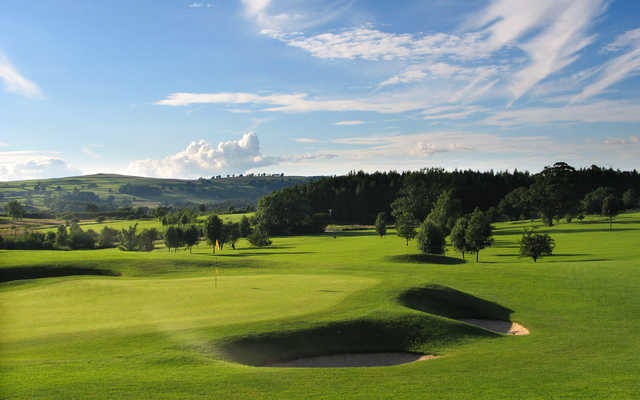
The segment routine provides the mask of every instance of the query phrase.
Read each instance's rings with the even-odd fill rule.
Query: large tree
[[[23,219],[25,214],[25,210],[21,203],[17,200],[12,200],[7,203],[6,207],[7,213],[13,220],[21,220]]]
[[[525,231],[519,243],[520,245],[520,255],[524,257],[531,257],[536,262],[538,258],[547,255],[551,255],[556,243],[548,234],[536,233],[530,229]]]
[[[630,188],[623,193],[622,198],[622,202],[625,209],[633,209],[639,206],[638,194],[637,193],[633,188]]]
[[[397,235],[405,239],[407,247],[410,240],[414,238],[417,233],[415,228],[417,224],[413,217],[414,216],[407,212],[399,215],[396,219],[395,227],[396,226]]]
[[[417,236],[417,244],[420,251],[426,254],[444,254],[445,244],[445,236],[440,227],[435,224],[427,218],[421,226]]]
[[[601,214],[609,219],[610,229],[612,231],[612,224],[614,219],[618,214],[620,210],[619,200],[613,195],[609,195],[603,200],[602,205],[602,210]]]
[[[183,236],[183,232],[181,228],[175,226],[171,226],[164,232],[164,240],[165,244],[171,253],[171,249],[176,249],[182,246]]]
[[[465,234],[465,241],[468,249],[472,252],[476,254],[476,262],[479,262],[479,251],[493,244],[492,233],[492,227],[490,222],[479,208],[476,208],[471,215]]]
[[[216,215],[210,215],[205,222],[204,233],[208,243],[212,248],[212,252],[215,253],[215,249],[216,241],[223,241],[224,229],[222,220]]]
[[[197,245],[200,239],[201,232],[199,227],[195,225],[191,225],[186,229],[184,231],[184,240],[185,244],[188,249],[190,254],[191,254],[193,246]]]
[[[535,182],[529,187],[529,198],[533,207],[537,210],[545,224],[549,226],[553,225],[553,221],[573,211],[578,205],[577,191],[575,189],[575,183],[573,178],[575,175],[575,169],[569,165],[563,162],[558,162],[551,166],[545,167],[543,171],[535,176]]]
[[[601,214],[602,208],[602,204],[605,198],[613,193],[613,189],[606,187],[598,187],[598,188],[587,194],[581,202],[581,210],[587,214]]]
[[[428,215],[427,218],[437,226],[439,226],[442,232],[446,236],[449,234],[455,223],[457,218],[460,214],[461,206],[460,201],[455,198],[453,190],[444,190],[438,197],[431,211]]]
[[[452,244],[454,248],[461,252],[463,260],[464,258],[465,252],[469,250],[468,245],[466,241],[466,231],[469,223],[469,219],[465,216],[458,218],[456,222],[451,231],[450,238]]]
[[[386,221],[386,215],[384,212],[380,212],[377,216],[375,223],[375,228],[376,232],[381,238],[385,235],[387,230]]]

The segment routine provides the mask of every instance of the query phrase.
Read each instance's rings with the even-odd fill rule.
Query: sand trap
[[[530,334],[529,330],[520,324],[509,321],[494,320],[478,319],[461,319],[459,320],[469,324],[478,326],[485,329],[504,334],[513,335],[526,335]]]
[[[392,353],[351,353],[328,355],[304,358],[283,362],[264,365],[266,367],[292,367],[315,368],[333,368],[391,366],[438,358],[438,356],[404,352],[396,352]]]

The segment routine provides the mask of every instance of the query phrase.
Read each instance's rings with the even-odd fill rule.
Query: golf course
[[[91,250],[0,250],[0,399],[189,399],[193,398],[312,399],[516,399],[631,399],[640,395],[640,295],[640,212],[620,213],[610,232],[608,218],[588,215],[583,221],[543,226],[539,219],[494,223],[494,244],[466,260],[448,243],[445,255],[420,254],[412,240],[408,245],[391,228],[383,238],[372,229],[344,230],[313,235],[273,236],[271,247],[255,247],[240,238],[234,251],[230,246],[214,253],[203,241],[190,251],[169,252],[159,241],[153,252],[124,252],[115,248]],[[355,355],[368,353],[416,355],[397,365],[336,368],[297,368],[285,363],[310,357]],[[552,237],[556,245],[553,255],[534,260],[518,256],[523,229],[533,226]],[[463,321],[469,319],[511,321],[529,330],[529,335],[510,335],[485,329]]]

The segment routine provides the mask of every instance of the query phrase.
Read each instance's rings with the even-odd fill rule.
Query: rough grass
[[[590,218],[585,222],[538,229],[550,233],[557,243],[555,255],[537,261],[517,257],[517,242],[527,222],[497,224],[495,246],[480,253],[480,263],[448,261],[459,256],[451,250],[445,258],[419,258],[413,242],[406,248],[403,240],[391,234],[381,239],[370,231],[337,232],[337,238],[327,235],[275,238],[272,248],[256,249],[241,241],[236,251],[228,250],[214,257],[206,246],[197,247],[192,255],[182,252],[125,253],[115,250],[77,251],[0,251],[0,268],[51,268],[56,266],[110,270],[122,276],[71,276],[0,283],[0,398],[175,398],[360,398],[543,399],[560,398],[627,399],[637,397],[640,372],[638,330],[640,326],[640,214],[620,215],[612,233],[603,218]],[[346,351],[405,350],[443,355],[438,359],[386,368],[303,369],[268,369],[242,365],[301,356]],[[531,335],[519,337],[493,335],[449,318],[467,316],[506,317],[531,329]],[[217,289],[212,286],[215,267],[221,271]]]

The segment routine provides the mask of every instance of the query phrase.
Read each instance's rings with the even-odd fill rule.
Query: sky
[[[93,2],[4,0],[0,5],[0,181],[104,173],[157,177],[193,178],[252,172],[283,173],[290,175],[334,175],[354,171],[399,171],[433,167],[452,169],[539,171],[545,166],[561,160],[577,167],[601,166],[627,170],[640,168],[640,4],[638,0],[406,0],[397,2],[365,0],[212,0],[208,1],[152,0]]]

